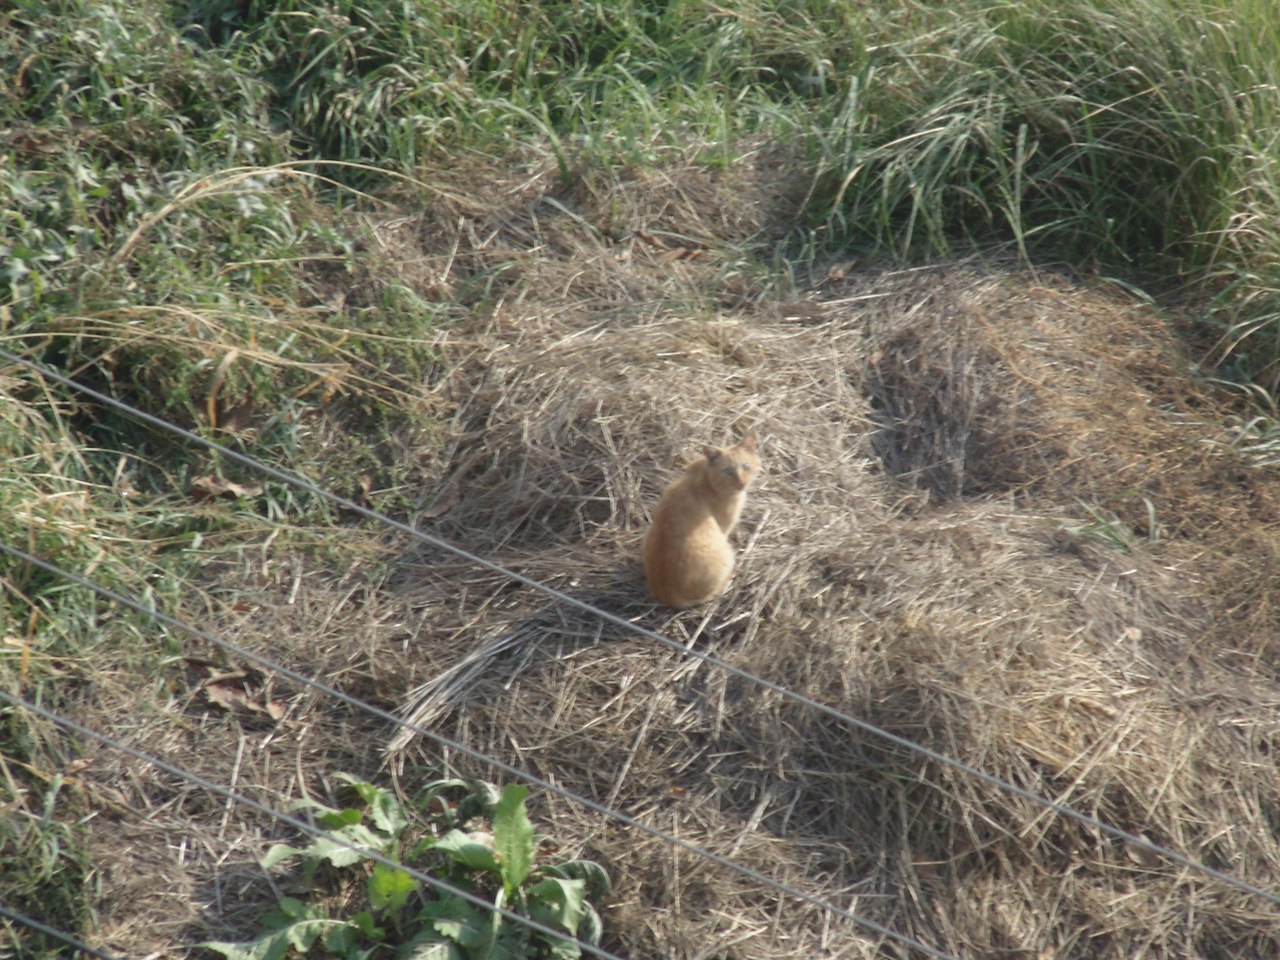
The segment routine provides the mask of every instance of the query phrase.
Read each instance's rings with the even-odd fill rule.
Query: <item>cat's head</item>
[[[759,472],[761,467],[761,459],[758,452],[758,442],[755,433],[749,433],[737,445],[723,448],[705,447],[703,452],[717,484],[725,488],[740,491],[745,490]]]

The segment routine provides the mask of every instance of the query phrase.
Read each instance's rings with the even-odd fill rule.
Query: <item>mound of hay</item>
[[[441,428],[386,442],[422,468],[420,528],[676,641],[667,647],[442,550],[413,544],[386,577],[386,531],[343,517],[313,537],[270,537],[217,555],[191,593],[186,618],[240,644],[675,837],[957,957],[1271,960],[1280,955],[1280,910],[1270,901],[1183,867],[694,657],[686,646],[1263,888],[1280,892],[1280,476],[1249,467],[1224,430],[1223,400],[1203,384],[1159,313],[1109,285],[973,262],[903,271],[840,268],[793,287],[767,267],[802,200],[776,185],[806,183],[779,150],[763,150],[716,172],[692,160],[607,181],[587,171],[566,189],[551,162],[439,172],[435,203],[383,222],[376,237],[400,281],[456,319],[438,337],[440,362],[421,399]],[[258,860],[272,841],[300,839],[269,815],[237,806],[187,781],[103,747],[69,784],[93,805],[88,841],[100,946],[119,956],[172,955],[201,940],[249,938],[287,883],[266,882]],[[336,800],[338,769],[377,780],[387,753],[406,790],[445,771],[507,782],[509,776],[251,664],[243,666],[241,711],[210,707],[193,676],[163,710],[138,710],[139,677],[125,668],[97,669],[70,710],[78,721],[284,810],[303,799]],[[570,855],[601,861],[614,882],[604,915],[607,947],[632,960],[911,957],[913,952],[860,924],[539,788],[530,795],[533,821]],[[707,443],[728,443],[750,429],[761,434],[765,467],[735,534],[740,564],[727,592],[707,607],[676,614],[646,597],[637,552],[661,486]],[[340,301],[355,309],[398,302],[375,278],[357,276]],[[308,413],[314,436],[349,442],[339,408]],[[192,640],[183,649],[190,671],[228,659]]]
[[[1280,569],[1276,481],[1245,470],[1204,411],[1213,407],[1160,317],[1112,289],[972,264],[821,280],[802,304],[776,303],[732,269],[636,242],[626,250],[583,227],[601,220],[581,196],[569,226],[524,225],[463,248],[476,269],[507,261],[520,277],[486,319],[454,328],[440,344],[450,370],[434,397],[455,411],[449,442],[424,456],[424,530],[757,675],[1262,887],[1280,891],[1280,782],[1273,754],[1280,732],[1275,610],[1263,602]],[[414,610],[407,660],[421,685],[405,696],[405,715],[635,818],[959,957],[1280,957],[1280,908],[1160,858],[443,552],[420,548],[394,586]],[[628,958],[910,956],[872,932],[639,831],[538,792],[536,817],[573,852],[604,862],[616,884],[605,920],[611,946]],[[750,428],[761,433],[765,467],[736,534],[740,564],[728,592],[708,607],[676,615],[646,598],[636,553],[659,490],[704,443],[728,443]],[[723,310],[689,312],[652,297],[670,278],[720,289]],[[433,744],[401,733],[388,746],[397,763],[442,760]],[[485,766],[452,756],[453,769],[492,779]]]

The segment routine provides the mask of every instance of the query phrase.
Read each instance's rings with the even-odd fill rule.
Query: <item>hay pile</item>
[[[815,283],[803,305],[754,296],[694,315],[652,298],[653,269],[578,231],[579,249],[549,229],[523,264],[518,296],[441,342],[452,368],[435,395],[455,409],[452,440],[425,469],[424,530],[827,704],[1266,888],[1280,889],[1280,781],[1270,752],[1280,731],[1275,616],[1256,607],[1277,564],[1277,484],[1243,470],[1204,411],[1213,405],[1156,312],[1111,288],[969,264],[899,272],[869,270]],[[437,551],[414,555],[397,588],[421,614],[412,644],[422,685],[405,703],[412,718],[642,820],[959,956],[1240,958],[1280,956],[1280,912],[1271,904],[1169,864],[992,787]],[[544,826],[607,866],[617,882],[607,928],[631,958],[884,956],[878,936],[550,796],[540,798]],[[766,468],[737,533],[742,562],[728,592],[710,607],[675,615],[646,599],[635,555],[658,490],[704,442],[727,443],[751,428],[763,434]],[[667,282],[740,284],[717,264]],[[439,760],[431,746],[400,734],[391,752]]]
[[[420,294],[471,305],[471,315],[440,333],[438,379],[423,386],[423,402],[445,417],[445,431],[406,450],[422,467],[421,529],[798,692],[1268,889],[1280,890],[1280,621],[1272,594],[1280,576],[1280,479],[1245,467],[1220,429],[1222,401],[1204,389],[1160,316],[1115,288],[973,262],[905,271],[842,268],[800,283],[801,300],[763,266],[798,199],[778,192],[781,158],[764,152],[718,175],[693,166],[565,190],[548,167],[455,173],[431,208],[387,221],[378,238]],[[262,544],[209,573],[209,592],[238,598],[237,612],[209,612],[221,634],[656,827],[960,957],[1240,959],[1280,957],[1280,907],[1170,863],[441,551],[409,543],[390,577],[380,575],[373,534],[349,533],[342,570]],[[910,956],[876,934],[541,790],[529,799],[538,828],[607,868],[615,884],[604,916],[609,949],[635,960]],[[104,944],[138,956],[176,942],[246,935],[273,899],[255,862],[279,828],[163,776],[108,759],[102,772],[146,818],[95,836],[94,859],[155,878],[150,892],[107,882]],[[103,696],[104,727],[277,805],[328,792],[333,769],[376,776],[385,743],[405,789],[440,772],[507,778],[319,695],[279,682],[272,695],[291,704],[284,724],[231,724],[216,712],[182,723],[124,713]],[[752,428],[761,434],[766,466],[736,532],[740,565],[727,593],[707,607],[676,615],[646,598],[636,555],[658,491],[704,443],[727,443]],[[379,303],[379,290],[355,286],[348,305]],[[155,923],[124,933],[142,904]]]

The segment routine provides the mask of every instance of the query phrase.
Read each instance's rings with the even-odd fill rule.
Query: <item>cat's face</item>
[[[708,447],[704,449],[704,454],[716,478],[729,488],[741,491],[745,490],[759,472],[761,465],[756,435],[752,433],[747,435],[740,443],[732,447],[720,448]]]

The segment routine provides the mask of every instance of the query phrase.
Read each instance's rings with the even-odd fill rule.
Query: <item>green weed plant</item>
[[[527,787],[445,779],[426,785],[412,811],[404,807],[394,793],[349,775],[339,775],[359,797],[359,805],[337,809],[312,801],[304,804],[325,834],[302,848],[277,843],[263,858],[264,869],[300,859],[305,886],[312,889],[321,869],[339,884],[347,875],[364,879],[362,894],[338,909],[326,907],[316,897],[281,896],[277,908],[264,917],[261,935],[241,943],[212,942],[202,945],[230,960],[283,960],[291,956],[317,956],[356,960],[377,956],[450,960],[509,960],[536,957],[571,959],[583,955],[576,941],[551,935],[498,912],[500,908],[592,945],[598,945],[603,928],[595,905],[608,889],[608,877],[598,864],[585,860],[545,863],[525,807]],[[454,893],[433,889],[397,866],[370,859],[370,853],[439,878],[452,889],[485,898],[495,908],[489,911]]]

